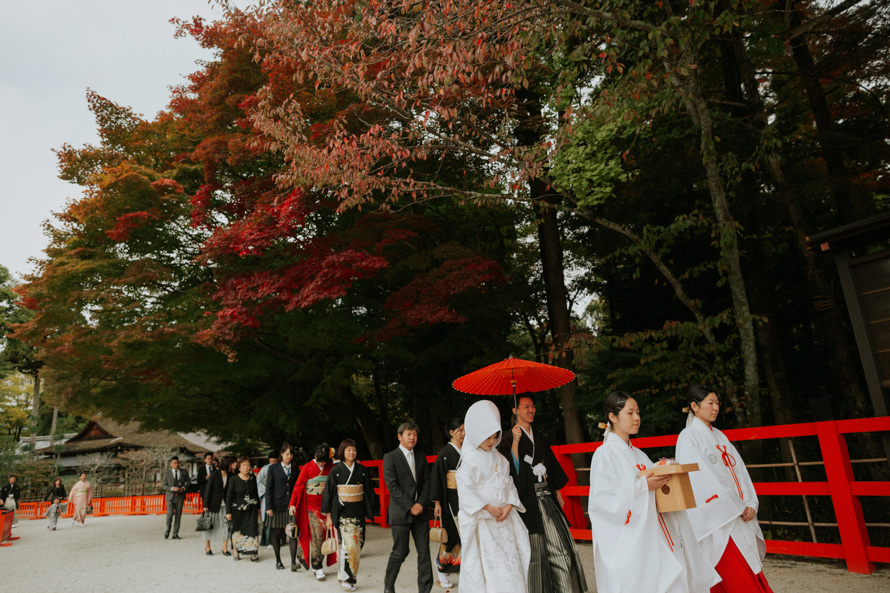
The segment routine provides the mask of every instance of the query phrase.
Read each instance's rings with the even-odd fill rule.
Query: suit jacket
[[[165,473],[162,486],[166,493],[166,500],[169,502],[176,496],[185,498],[186,490],[190,484],[190,479],[187,471],[181,467],[179,470],[179,479],[175,480],[173,470],[168,468]],[[174,492],[170,489],[177,486],[181,490]]]
[[[225,502],[226,488],[223,486],[222,473],[221,469],[214,469],[207,480],[204,488],[201,493],[204,508],[207,508],[210,512],[215,513],[219,512],[222,503]]]
[[[213,472],[212,465],[210,473],[207,470],[207,466],[202,463],[199,467],[197,471],[197,491],[202,494],[203,498],[203,493],[206,487],[208,479]]]
[[[411,508],[416,502],[426,509],[430,502],[430,469],[424,453],[415,447],[414,451],[415,469],[417,477],[416,482],[412,475],[410,467],[401,448],[397,448],[383,456],[383,478],[390,495],[389,505],[387,511],[387,522],[392,525],[410,524],[416,517],[409,512]],[[426,520],[426,511],[418,517]]]
[[[300,469],[296,464],[292,463],[290,477],[287,476],[284,467],[281,463],[270,464],[266,480],[266,486],[263,498],[265,505],[265,510],[282,511],[288,510],[290,500]]]

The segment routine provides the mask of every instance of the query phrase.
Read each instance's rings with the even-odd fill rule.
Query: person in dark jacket
[[[17,476],[13,474],[9,476],[7,484],[0,488],[0,507],[6,510],[13,511],[12,520],[13,518],[12,526],[16,526],[17,523],[15,511],[18,507],[19,500],[21,495],[20,487],[17,483]]]
[[[454,574],[460,572],[461,554],[461,544],[457,521],[459,506],[456,478],[456,471],[461,459],[461,449],[465,436],[464,419],[454,418],[444,427],[451,439],[440,452],[433,466],[431,477],[431,497],[435,504],[435,516],[441,518],[441,523],[447,533],[447,541],[440,544],[436,560],[439,585],[446,589],[454,587],[448,577],[449,573]]]
[[[226,489],[226,519],[232,522],[232,539],[234,551],[234,560],[240,560],[242,556],[249,556],[252,562],[258,560],[258,518],[259,500],[256,479],[252,472],[250,459],[242,456],[238,461],[238,473],[229,479]]]
[[[281,462],[270,466],[266,480],[266,490],[264,496],[266,511],[265,523],[270,529],[271,541],[276,558],[276,569],[285,569],[280,556],[280,548],[282,543],[287,537],[285,531],[290,519],[288,510],[291,497],[298,475],[298,470],[293,465],[294,451],[292,445],[284,443],[281,448]],[[289,540],[291,564],[291,571],[298,571],[297,554],[298,542],[296,533]],[[305,562],[301,556],[301,564]]]
[[[587,586],[577,549],[571,535],[568,522],[561,508],[562,502],[559,492],[568,482],[568,478],[542,434],[532,429],[536,411],[532,397],[522,396],[513,410],[516,420],[511,432],[502,439],[499,449],[510,463],[510,471],[521,501],[527,511],[520,515],[528,530],[531,548],[531,560],[529,568],[528,593],[585,593]]]
[[[64,500],[67,496],[67,492],[60,477],[56,477],[53,481],[51,486],[48,491],[45,500],[48,501],[53,501],[57,498]]]
[[[225,518],[226,512],[224,505],[227,486],[231,478],[228,473],[210,464],[211,469],[208,477],[205,481],[204,489],[201,493],[203,504],[203,512],[211,517],[211,529],[204,532],[205,538],[205,551],[206,555],[212,555],[211,544],[222,542],[222,555],[227,556],[232,555],[228,550],[228,525]]]

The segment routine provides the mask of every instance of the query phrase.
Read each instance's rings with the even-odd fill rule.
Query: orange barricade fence
[[[139,496],[92,498],[93,516],[166,514],[166,500],[164,494]],[[20,504],[16,514],[22,519],[39,519],[43,517],[51,504],[50,502],[25,502]],[[202,512],[202,505],[199,493],[188,493],[182,512],[192,514],[198,514]],[[73,505],[65,500],[65,509],[60,518],[71,518],[73,514]]]

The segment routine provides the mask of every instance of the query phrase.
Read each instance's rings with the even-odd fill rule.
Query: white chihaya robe
[[[607,433],[604,444],[594,454],[591,465],[588,511],[592,529],[597,593],[706,593],[722,579],[701,554],[691,527],[684,511],[661,514],[657,512],[654,492],[649,491],[646,480],[639,477],[639,472],[653,466],[648,456],[613,433]]]
[[[757,511],[759,503],[753,484],[741,457],[736,449],[720,430],[711,427],[696,417],[679,435],[676,450],[676,458],[681,464],[698,463],[700,470],[689,474],[698,507],[688,510],[689,520],[701,547],[712,566],[717,566],[731,537],[754,574],[762,573],[762,562],[767,551],[762,531],[756,518],[748,522],[742,521],[741,516],[747,506]]]
[[[493,447],[490,452],[479,448],[479,444],[500,430],[500,417],[494,403],[484,400],[471,406],[465,419],[466,434],[461,461],[456,473],[460,509],[458,515],[462,547],[460,582],[460,593],[527,593],[527,577],[531,551],[527,529],[517,512],[525,512],[510,474],[508,460]],[[488,503],[500,507],[510,503],[514,508],[505,520],[499,523],[484,508]]]

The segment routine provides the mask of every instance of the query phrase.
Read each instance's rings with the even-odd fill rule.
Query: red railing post
[[[563,510],[571,527],[575,529],[587,529],[587,523],[579,496],[572,494],[565,494],[563,497]],[[565,488],[572,488],[578,486],[577,479],[577,473],[571,455],[562,453],[554,448],[553,453],[568,477],[568,481]],[[556,491],[552,494],[556,495]]]
[[[821,450],[828,483],[848,570],[855,573],[870,574],[876,569],[868,557],[869,539],[860,502],[853,492],[852,487],[854,480],[853,472],[845,437],[839,433],[837,423],[834,421],[816,422],[816,431]]]

